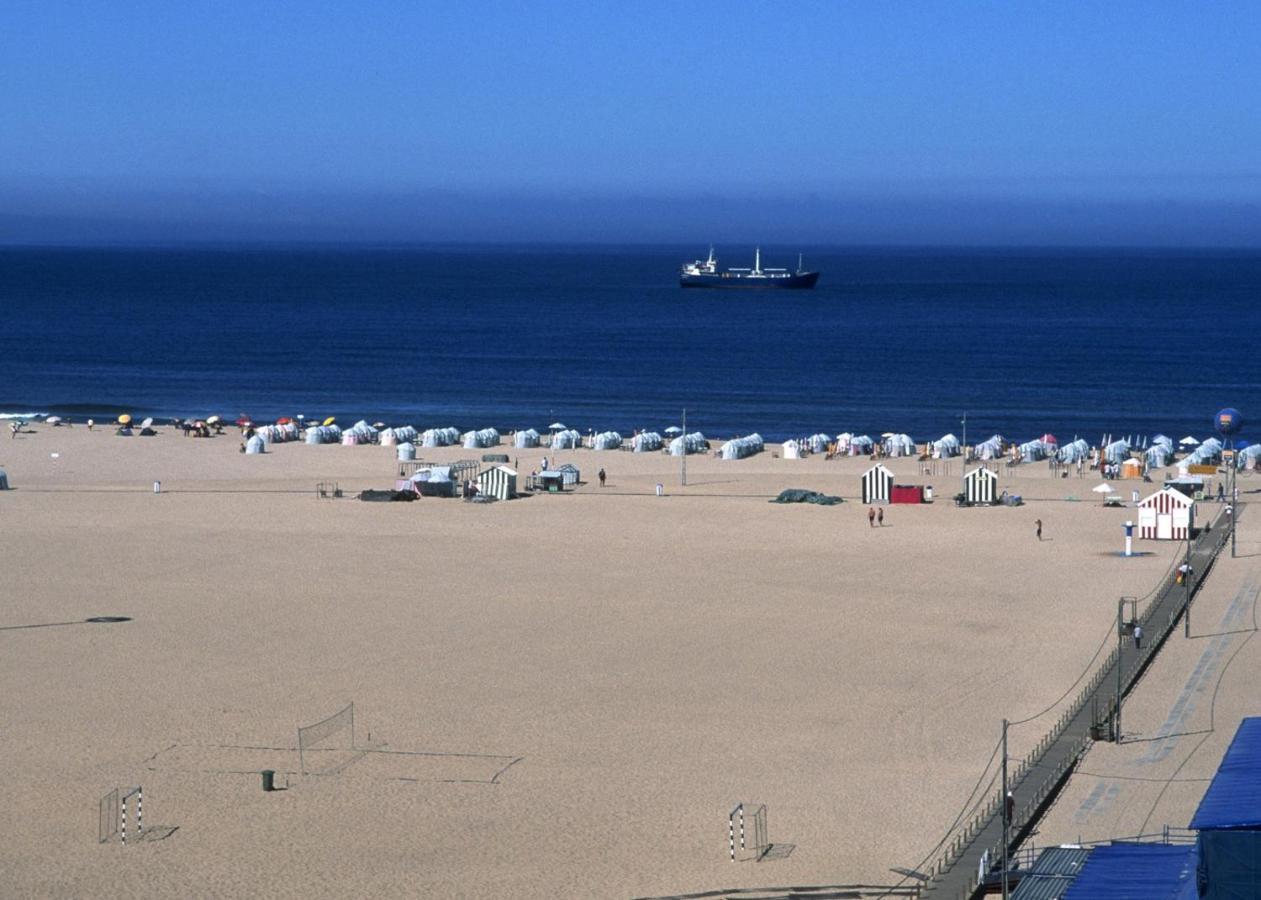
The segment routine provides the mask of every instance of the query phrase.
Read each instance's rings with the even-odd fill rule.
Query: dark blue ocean
[[[0,249],[0,413],[50,412],[64,415],[251,416],[256,420],[298,414],[431,426],[541,428],[556,420],[581,430],[664,428],[688,409],[688,426],[718,435],[759,431],[771,440],[815,431],[906,431],[920,441],[956,431],[966,410],[969,436],[995,432],[1022,441],[1050,430],[1059,435],[1210,433],[1213,412],[1227,404],[1261,417],[1261,254],[1255,251],[859,250],[805,248],[807,267],[823,271],[817,290],[778,292],[684,291],[677,286],[677,266],[708,249],[695,247],[581,247]],[[763,248],[763,265],[795,266],[797,248]],[[718,248],[721,265],[750,265],[752,248]]]

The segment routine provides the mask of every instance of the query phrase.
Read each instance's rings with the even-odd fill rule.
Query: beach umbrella
[[[1041,440],[1045,443],[1058,445],[1058,440],[1054,434],[1046,433],[1042,436]]]
[[[1200,442],[1193,437],[1188,435],[1177,442],[1182,446],[1194,446],[1199,444]]]
[[[132,422],[132,418],[130,414],[123,414],[118,417],[118,423],[121,425],[128,425]]]
[[[665,428],[663,433],[667,435],[677,435],[682,434],[682,429],[677,426],[670,426]]]
[[[243,428],[249,425],[255,424],[249,420],[251,418],[244,413],[242,413],[236,417],[236,424],[241,426]]]
[[[148,428],[152,426],[153,422],[153,417],[146,417],[140,424],[141,428]]]
[[[548,426],[549,430],[559,431],[562,430],[566,430],[566,427],[563,423],[555,422]]]
[[[894,437],[895,433],[890,432],[886,432],[881,434],[882,438],[887,438]]]
[[[386,427],[385,423],[379,421],[374,423],[372,427],[378,429],[382,429]]]
[[[55,426],[59,424],[63,420],[59,417],[54,415],[50,416],[45,420],[47,424]]]
[[[298,414],[295,418],[300,422],[305,420],[307,416],[300,414]]]
[[[1091,490],[1096,493],[1106,494],[1114,492],[1115,490],[1112,486],[1106,483],[1102,483]]]
[[[293,421],[293,419],[289,417],[283,417],[278,419],[276,424],[279,425],[291,424]]]
[[[218,424],[221,420],[220,416],[216,415],[213,415],[204,420],[204,424],[211,425]]]
[[[322,421],[323,426],[332,426],[335,422],[335,417],[331,416]]]

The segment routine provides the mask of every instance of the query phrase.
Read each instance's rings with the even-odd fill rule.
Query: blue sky
[[[188,238],[427,240],[646,240],[777,239],[818,243],[1082,243],[1261,244],[1261,4],[1253,3],[583,3],[10,3],[0,8],[0,241]]]

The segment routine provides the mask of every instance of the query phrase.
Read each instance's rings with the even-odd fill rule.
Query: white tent
[[[258,434],[254,434],[246,443],[245,453],[251,455],[261,454],[265,452],[266,445],[263,439]]]
[[[326,444],[339,444],[341,441],[341,429],[335,425],[324,426],[320,425],[307,429],[305,443],[309,445]]]
[[[760,434],[755,433],[750,435],[730,440],[723,444],[720,453],[722,459],[726,460],[741,459],[761,452],[764,448],[764,443]]]
[[[848,451],[849,455],[861,455],[870,453],[875,444],[871,437],[864,435],[850,437],[848,444]]]
[[[948,433],[941,438],[932,443],[932,457],[936,459],[941,459],[953,457],[959,455],[961,451],[961,447],[959,439],[952,433]]]
[[[455,427],[446,427],[444,428],[428,429],[421,436],[422,446],[429,448],[453,445],[460,439],[460,432]]]
[[[836,452],[839,454],[848,454],[850,451],[850,446],[853,436],[851,432],[840,433],[836,437]]]
[[[1237,467],[1243,470],[1254,471],[1258,466],[1258,459],[1261,459],[1261,444],[1252,444],[1239,451],[1237,455]]]
[[[1219,461],[1222,449],[1221,441],[1216,438],[1210,437],[1200,444],[1182,460],[1178,464],[1178,468],[1184,471],[1191,465],[1212,465]]]
[[[830,444],[832,443],[832,439],[828,434],[820,433],[816,433],[808,438],[807,443],[812,453],[826,453]]]
[[[682,456],[686,454],[702,453],[709,450],[709,443],[702,432],[695,432],[687,435],[674,438],[669,445],[669,453],[673,456]]]
[[[598,450],[611,450],[620,449],[622,442],[622,437],[617,431],[607,431],[595,434],[593,438],[592,445],[593,449]]]
[[[884,438],[883,444],[886,455],[893,457],[910,456],[915,455],[917,449],[915,443],[907,434],[900,433],[898,434],[891,434]]]
[[[553,434],[551,442],[551,449],[553,450],[577,448],[581,443],[581,436],[579,432],[575,430],[560,430]]]
[[[377,443],[379,438],[379,432],[374,426],[370,425],[364,420],[359,420],[349,431],[344,433],[354,434],[357,439],[355,443],[363,444]]]
[[[463,447],[469,449],[489,448],[498,446],[500,442],[500,435],[496,429],[490,427],[464,433],[462,437]]]
[[[397,459],[400,461],[413,461],[416,457],[416,450],[415,445],[409,442],[405,442],[397,445]]]
[[[514,446],[518,449],[525,449],[539,447],[540,433],[531,428],[523,431],[517,431],[514,436]]]
[[[1115,464],[1120,462],[1129,457],[1130,445],[1128,441],[1122,439],[1113,441],[1103,448],[1103,457],[1107,462]]]
[[[662,445],[662,438],[660,434],[655,432],[641,432],[634,436],[631,443],[633,451],[637,453],[656,451],[661,449]]]
[[[995,434],[988,439],[977,444],[975,450],[976,457],[981,460],[992,460],[1000,458],[1002,456],[1004,440],[1000,434]]]
[[[1065,463],[1074,463],[1086,459],[1090,451],[1089,443],[1085,439],[1078,438],[1068,444],[1059,447],[1058,454],[1059,461]]]
[[[1167,466],[1172,457],[1172,449],[1163,444],[1159,443],[1155,443],[1144,451],[1144,459],[1145,463],[1148,468],[1161,468]]]
[[[1051,446],[1046,442],[1040,439],[1019,444],[1018,451],[1022,461],[1027,463],[1045,459],[1052,450]]]
[[[411,426],[399,426],[401,427],[388,428],[381,432],[380,437],[381,444],[388,446],[406,443],[414,443],[419,435],[416,429]]]
[[[781,445],[782,455],[784,459],[791,459],[798,460],[803,458],[801,454],[801,446],[797,440],[787,440]]]

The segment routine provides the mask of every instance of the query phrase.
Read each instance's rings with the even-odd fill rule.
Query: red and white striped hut
[[[1171,540],[1185,541],[1188,537],[1188,532],[1193,524],[1195,504],[1191,498],[1171,488],[1165,488],[1144,499],[1138,504],[1139,514],[1138,522],[1140,539]]]

